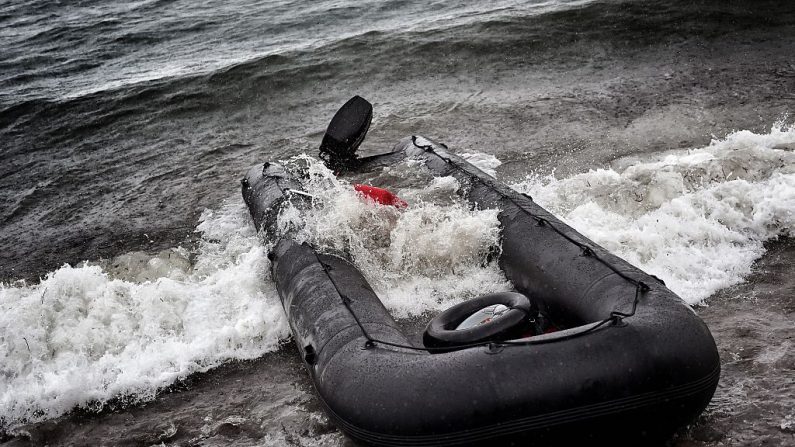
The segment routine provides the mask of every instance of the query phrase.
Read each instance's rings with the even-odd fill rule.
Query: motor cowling
[[[372,119],[372,105],[364,99],[358,96],[354,96],[339,109],[330,122],[322,140],[319,152],[320,157],[331,170],[340,171],[354,169],[358,164],[358,159],[356,151],[364,140]]]

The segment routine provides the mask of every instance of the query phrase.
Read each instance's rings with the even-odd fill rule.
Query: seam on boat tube
[[[649,406],[661,400],[672,401],[689,398],[715,386],[721,369],[717,367],[709,373],[697,380],[661,391],[652,391],[632,396],[529,417],[506,422],[500,422],[476,429],[436,435],[403,436],[378,433],[358,428],[338,415],[328,404],[319,392],[320,401],[346,431],[360,439],[382,445],[399,446],[450,446],[459,445],[463,442],[474,442],[483,441],[498,436],[510,435],[526,431],[559,425],[597,416],[604,416]]]

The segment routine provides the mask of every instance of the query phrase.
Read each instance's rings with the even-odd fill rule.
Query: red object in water
[[[388,190],[368,185],[358,184],[354,184],[354,189],[365,197],[379,204],[395,206],[397,208],[405,208],[408,206],[407,202],[403,200]]]

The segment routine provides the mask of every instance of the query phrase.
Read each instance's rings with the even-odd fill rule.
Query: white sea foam
[[[468,152],[460,154],[460,156],[492,177],[496,177],[496,169],[503,163],[493,155],[479,152]]]
[[[77,406],[98,408],[110,399],[145,400],[153,397],[158,389],[194,372],[206,370],[228,360],[254,358],[274,349],[289,332],[274,286],[268,278],[269,263],[263,242],[256,236],[244,205],[236,198],[219,210],[205,212],[196,230],[202,234],[197,247],[169,249],[155,256],[131,252],[109,261],[62,268],[50,273],[38,284],[11,283],[0,287],[0,418],[5,426],[58,416]],[[598,169],[559,180],[551,176],[532,176],[514,185],[594,240],[651,273],[659,275],[690,303],[698,303],[717,289],[742,281],[753,261],[763,253],[763,241],[793,231],[795,223],[795,129],[777,125],[769,134],[737,132],[704,148],[661,154],[654,158],[618,160],[611,169]],[[394,191],[411,204],[404,210],[369,203],[313,159],[294,160],[308,172],[307,191],[315,196],[315,206],[303,216],[291,207],[279,218],[283,229],[294,228],[299,239],[310,241],[326,251],[346,253],[360,268],[395,316],[404,317],[440,309],[477,294],[510,288],[490,257],[499,236],[495,210],[472,210],[456,198],[458,182],[449,177],[430,180],[425,188],[405,188]],[[406,163],[405,175],[419,175],[416,164]],[[401,168],[393,168],[390,175],[401,175]]]
[[[498,210],[472,210],[455,195],[459,183],[451,177],[433,179],[426,188],[395,190],[399,195],[409,200],[410,206],[404,210],[388,206],[374,205],[361,198],[346,181],[337,178],[322,164],[308,158],[302,158],[309,180],[305,184],[307,192],[315,196],[314,206],[308,211],[289,210],[282,215],[282,228],[300,228],[296,239],[309,242],[325,251],[345,253],[360,269],[395,317],[408,317],[432,310],[438,310],[481,293],[508,289],[510,285],[494,263],[487,262],[490,253],[497,249],[499,231]]]
[[[530,176],[513,187],[532,195],[537,202],[604,247],[645,270],[662,278],[671,289],[692,304],[700,303],[719,289],[739,283],[749,273],[753,261],[763,254],[765,240],[795,232],[795,129],[777,123],[769,134],[757,134],[747,131],[736,132],[703,148],[664,153],[650,160],[627,159],[616,162],[612,169],[599,169],[561,179],[550,176]]]
[[[120,397],[134,401],[151,398],[156,390],[192,373],[209,369],[231,358],[255,358],[276,347],[279,339],[288,335],[287,326],[272,284],[264,280],[269,264],[263,247],[258,241],[242,203],[213,212],[206,212],[197,230],[203,232],[194,263],[188,262],[186,249],[168,250],[154,257],[131,254],[117,258],[104,269],[99,265],[65,266],[51,273],[37,285],[13,284],[0,287],[0,419],[7,425],[59,416],[76,406],[98,408],[109,399]]]
[[[236,198],[220,210],[205,212],[197,228],[202,240],[193,251],[178,247],[153,256],[142,253],[127,253],[110,261],[59,268],[34,286],[21,283],[0,286],[0,423],[8,426],[55,417],[77,406],[97,409],[114,397],[133,402],[153,398],[157,390],[195,372],[207,370],[229,359],[252,359],[277,348],[279,340],[287,337],[288,329],[274,285],[269,279],[269,263],[264,242],[259,240],[241,199]],[[459,185],[453,178],[436,179],[425,189],[397,191],[412,202],[406,211],[372,204],[357,195],[349,183],[335,178],[320,162],[309,158],[302,159],[312,179],[306,189],[315,196],[315,207],[303,216],[288,208],[282,216],[281,224],[302,227],[298,237],[312,242],[325,251],[347,253],[357,263],[397,318],[444,307],[484,291],[509,288],[502,273],[485,259],[497,244],[499,231],[496,210],[474,211],[451,199]]]

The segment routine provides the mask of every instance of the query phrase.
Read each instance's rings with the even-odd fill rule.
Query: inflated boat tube
[[[606,442],[612,445],[646,443],[663,440],[702,411],[713,395],[720,374],[717,349],[709,330],[685,302],[652,277],[610,253],[559,221],[529,198],[506,187],[441,146],[419,137],[403,140],[390,157],[399,158],[401,153],[424,160],[426,166],[438,175],[453,175],[466,186],[466,197],[479,207],[499,207],[503,238],[499,264],[518,291],[538,302],[556,320],[568,322],[570,329],[518,340],[485,343],[454,350],[434,350],[412,344],[390,315],[360,272],[346,259],[317,253],[313,247],[282,236],[271,253],[273,276],[294,336],[319,398],[333,422],[350,437],[363,444],[385,446],[442,446],[526,442],[536,445],[569,445],[579,442]],[[289,181],[261,166],[250,170],[243,184],[243,194],[257,228],[269,226],[274,206],[284,201]]]
[[[455,347],[479,342],[495,340],[505,340],[518,335],[524,331],[528,317],[535,314],[532,304],[526,296],[515,292],[501,292],[486,295],[469,300],[452,307],[438,315],[430,321],[423,336],[424,345],[430,347]],[[485,324],[481,324],[462,329],[460,325],[477,311],[492,305],[503,305],[507,310],[500,317]]]

